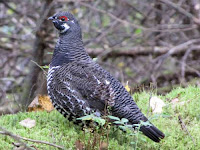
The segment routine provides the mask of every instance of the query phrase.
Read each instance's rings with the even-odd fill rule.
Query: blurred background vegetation
[[[97,61],[108,70],[125,85],[128,81],[133,93],[141,89],[156,88],[159,94],[163,94],[171,90],[172,87],[179,86],[186,86],[190,84],[200,85],[200,7],[199,0],[108,0],[20,0],[0,0],[0,114],[10,113],[14,113],[29,105],[30,103],[37,94],[47,94],[46,87],[46,77],[44,71],[38,66],[48,66],[53,52],[55,43],[58,38],[58,34],[51,23],[46,19],[50,16],[59,11],[69,11],[73,13],[79,21],[82,28],[84,45],[87,51],[93,58],[97,58]]]

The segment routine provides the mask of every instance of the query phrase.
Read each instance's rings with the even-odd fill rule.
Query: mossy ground
[[[180,150],[187,149],[200,149],[200,88],[194,86],[190,86],[186,88],[177,88],[173,90],[169,93],[163,96],[161,95],[158,96],[167,104],[164,108],[163,113],[159,115],[150,115],[151,122],[155,124],[158,128],[164,132],[166,136],[164,140],[159,143],[155,143],[145,137],[141,134],[139,134],[139,140],[136,140],[136,136],[131,136],[120,131],[115,128],[112,128],[109,135],[109,149],[115,150],[116,149],[125,150],[134,149],[137,142],[137,149],[153,149],[151,150],[160,149],[168,150],[171,149],[176,149]],[[0,125],[15,134],[25,137],[38,140],[42,140],[64,146],[67,149],[75,149],[75,142],[79,139],[87,144],[90,134],[88,133],[84,134],[84,132],[78,127],[69,122],[60,114],[56,111],[49,112],[22,112],[12,115],[5,115],[0,117]],[[135,93],[133,96],[136,102],[141,109],[144,114],[146,114],[148,110],[148,104],[150,93],[146,92],[142,92],[140,93]],[[12,143],[14,140],[8,136],[0,135],[0,150],[6,149],[10,149],[13,147]],[[36,126],[30,129],[24,127],[19,124],[20,121],[25,119],[30,118],[36,120]],[[31,144],[35,145],[38,149],[45,150],[53,150],[57,148],[49,146],[43,144],[39,144],[28,142],[31,146]],[[178,120],[179,115],[181,116],[184,123],[191,136],[181,129],[181,126]],[[172,105],[171,100],[177,97],[181,103],[185,101],[184,105],[177,104],[173,109]],[[193,137],[194,143],[191,137]]]

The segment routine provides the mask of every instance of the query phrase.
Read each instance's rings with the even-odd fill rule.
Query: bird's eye
[[[62,21],[67,21],[69,19],[65,16],[62,16],[58,18]]]

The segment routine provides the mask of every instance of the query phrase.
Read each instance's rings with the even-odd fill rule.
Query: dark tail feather
[[[160,142],[160,139],[163,139],[165,137],[164,133],[163,133],[153,125],[149,126],[149,125],[145,126],[141,126],[140,128],[140,131],[144,133],[143,134],[150,138],[152,140],[156,142]]]

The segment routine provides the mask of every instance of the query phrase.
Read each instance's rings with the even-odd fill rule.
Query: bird
[[[129,93],[121,83],[113,76],[106,70],[90,57],[86,51],[82,39],[82,33],[81,28],[77,19],[69,12],[59,12],[48,18],[48,20],[52,21],[54,26],[59,32],[59,38],[55,46],[51,62],[50,63],[47,78],[47,90],[53,105],[61,114],[69,120],[75,122],[79,118],[90,114],[94,114],[99,117],[105,115],[105,108],[109,108],[109,113],[113,116],[120,118],[126,118],[129,124],[133,126],[140,123],[141,121],[146,122],[148,121],[147,117],[143,114]],[[165,137],[164,133],[161,131],[151,123],[147,125],[142,125],[139,130],[145,135],[149,138],[155,142],[158,142]]]

